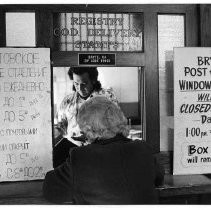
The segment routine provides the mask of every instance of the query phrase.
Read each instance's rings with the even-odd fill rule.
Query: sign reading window
[[[175,48],[174,51],[174,124],[174,174],[202,174],[211,172],[211,48]]]
[[[53,22],[54,50],[57,51],[143,51],[143,13],[125,14],[91,13],[54,13],[53,18]]]

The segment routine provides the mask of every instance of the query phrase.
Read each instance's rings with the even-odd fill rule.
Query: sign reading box
[[[173,174],[200,174],[211,173],[211,48],[190,48],[175,48],[174,51],[174,120],[174,163]]]
[[[50,49],[44,48],[0,48],[0,133],[0,182],[5,181],[18,181],[42,179],[45,177],[46,172],[53,168],[52,159],[52,135],[51,112],[51,79],[50,56]]]
[[[116,64],[116,54],[99,54],[95,53],[89,54],[83,54],[79,53],[78,56],[79,65],[86,65],[90,66],[90,65],[107,66],[115,66]]]

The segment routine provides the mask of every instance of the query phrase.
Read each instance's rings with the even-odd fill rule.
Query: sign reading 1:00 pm
[[[115,64],[116,55],[113,53],[108,54],[96,53],[88,53],[84,54],[80,53],[78,55],[78,61],[79,65],[92,65],[111,66],[115,66],[116,62]]]
[[[124,14],[104,13],[54,13],[53,18],[53,26],[54,48],[55,51],[143,51],[143,38],[144,28],[143,13]]]

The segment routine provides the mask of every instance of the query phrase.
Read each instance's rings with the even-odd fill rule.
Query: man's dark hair
[[[90,79],[94,82],[95,82],[94,85],[94,89],[95,91],[99,91],[101,88],[101,84],[99,80],[98,82],[98,72],[97,67],[70,67],[68,71],[69,78],[72,80],[73,80],[73,73],[79,75],[81,75],[85,73],[88,73]],[[74,86],[73,84],[73,90],[76,91],[75,87]]]

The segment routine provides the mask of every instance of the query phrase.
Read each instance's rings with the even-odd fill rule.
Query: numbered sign
[[[175,118],[174,127],[174,174],[202,174],[211,172],[211,48],[175,48],[174,51],[174,120]]]
[[[50,62],[50,49],[42,48],[0,48],[0,133],[0,181],[9,181],[30,180],[43,179],[47,171],[52,170],[52,137],[51,114],[51,96],[50,91],[51,85]]]

